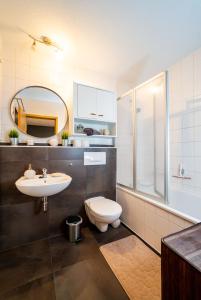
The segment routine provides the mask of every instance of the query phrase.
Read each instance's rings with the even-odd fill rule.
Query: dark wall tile
[[[33,201],[33,198],[29,196],[25,195],[18,191],[15,185],[15,181],[21,177],[22,176],[23,176],[25,170],[28,169],[28,162],[22,161],[14,161],[12,162],[6,162],[0,163],[0,205],[13,204],[15,204],[25,202]],[[44,168],[48,168],[48,163],[47,161],[35,160],[30,160],[32,167],[37,173],[38,174],[42,173],[41,169]]]
[[[54,235],[60,232],[65,230],[65,220],[67,216],[77,214],[81,214],[85,220],[85,215],[83,212],[83,204],[86,197],[86,168],[83,164],[83,160],[49,160],[49,172],[63,172],[67,174],[72,177],[72,181],[66,189],[60,193],[56,195],[49,197],[49,231],[50,235]]]
[[[48,148],[49,161],[50,160],[82,160],[83,162],[84,154],[84,149],[82,148],[74,148],[68,147],[70,148]]]
[[[116,187],[116,171],[115,167],[111,164],[108,166],[103,166],[105,165],[99,166],[87,166],[87,186],[86,191],[88,196],[94,193],[104,193],[108,191],[113,191]]]
[[[84,197],[82,196],[77,195],[69,196],[62,192],[62,196],[61,194],[57,199],[56,195],[49,198],[49,221],[48,219],[49,227],[49,235],[52,236],[66,232],[65,231],[65,221],[67,217],[67,216],[81,214],[83,217],[82,208],[83,210]]]
[[[87,199],[90,198],[100,196],[104,196],[104,197],[115,201],[116,199],[116,189],[112,189],[108,191],[95,192],[87,194]]]
[[[50,211],[49,214],[49,221],[48,219],[49,225],[48,229],[49,233],[49,236],[53,237],[58,235],[65,234],[65,222],[66,218],[69,214],[69,210],[66,206],[65,208],[58,208]]]
[[[106,192],[110,191],[114,191],[115,188],[116,190],[116,149],[114,148],[107,149],[103,148],[105,149],[94,149],[95,152],[106,152],[106,165],[92,166],[87,166],[87,187],[86,191],[87,193],[87,197],[89,197],[93,194],[98,195],[105,195]],[[93,149],[88,149],[89,152],[93,152]],[[112,199],[117,199],[115,198],[113,193]]]
[[[111,189],[112,188],[116,188],[116,168],[114,164],[109,164],[105,166],[103,181],[104,185],[104,191],[107,191]]]
[[[111,199],[115,200],[116,195],[115,191],[116,187],[116,149],[110,148],[97,149],[93,148],[79,149],[75,148],[21,147],[0,147],[0,238],[1,250],[45,237],[49,235],[52,236],[60,234],[65,231],[65,220],[67,216],[74,214],[80,214],[83,218],[83,225],[87,224],[87,219],[84,207],[84,199],[99,195],[103,195]],[[15,186],[15,181],[22,176],[30,162],[33,168],[40,174],[43,167],[48,168],[48,173],[57,172],[63,172],[72,177],[72,181],[68,188],[56,195],[48,197],[48,215],[40,211],[39,199],[30,197],[23,194],[18,191]],[[107,164],[102,166],[84,166],[84,151],[105,151],[107,156]]]
[[[109,199],[117,201],[116,200],[116,186],[114,186],[112,190],[111,188],[110,190],[105,192],[104,195],[105,197]]]
[[[47,160],[48,158],[48,147],[14,147],[10,146],[12,147],[0,147],[0,161],[3,162],[23,161],[31,162],[33,160]]]
[[[86,168],[84,165],[82,160],[49,160],[48,165],[48,173],[61,172],[65,173],[70,176],[72,177],[72,181],[69,187],[68,188],[72,186],[73,183],[79,183],[75,181],[83,181],[83,179],[86,180]]]
[[[105,166],[103,165],[99,165],[101,166],[87,166],[87,191],[86,189],[87,194],[103,192],[104,190],[104,182],[105,170]]]
[[[48,236],[48,216],[40,209],[40,199],[35,201],[14,205],[10,205],[0,206],[0,250],[6,249],[40,239]]]

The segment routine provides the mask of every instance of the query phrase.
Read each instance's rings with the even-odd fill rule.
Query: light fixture
[[[55,50],[60,51],[62,51],[62,48],[56,43],[51,39],[50,38],[46,36],[36,37],[30,34],[26,34],[33,40],[32,47],[32,49],[35,50],[36,48],[37,43],[40,43],[45,45],[51,47],[55,48]]]

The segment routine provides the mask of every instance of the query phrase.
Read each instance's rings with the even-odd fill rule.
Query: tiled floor
[[[89,299],[104,300],[119,299],[123,300],[128,298],[115,276],[106,262],[99,249],[100,246],[109,242],[120,239],[131,234],[122,224],[118,229],[110,228],[108,232],[104,233],[98,232],[95,227],[91,226],[82,230],[83,236],[83,241],[77,244],[70,243],[62,236],[56,237],[49,240],[41,240],[0,253],[0,299],[9,300],[50,300],[54,299],[61,300],[91,300]]]

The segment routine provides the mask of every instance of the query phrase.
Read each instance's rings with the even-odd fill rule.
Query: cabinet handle
[[[103,114],[99,114],[98,116],[103,117],[104,115]]]
[[[96,115],[96,113],[90,113],[90,115]]]

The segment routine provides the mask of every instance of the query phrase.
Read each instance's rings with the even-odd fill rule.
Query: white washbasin
[[[68,187],[72,180],[73,179],[69,176],[65,174],[61,174],[60,176],[56,177],[52,177],[50,173],[48,176],[47,174],[47,178],[41,178],[40,179],[41,175],[37,175],[32,179],[26,179],[24,176],[18,179],[15,183],[16,186],[18,190],[24,194],[35,197],[45,197],[53,195],[58,193],[62,191],[66,188]]]

